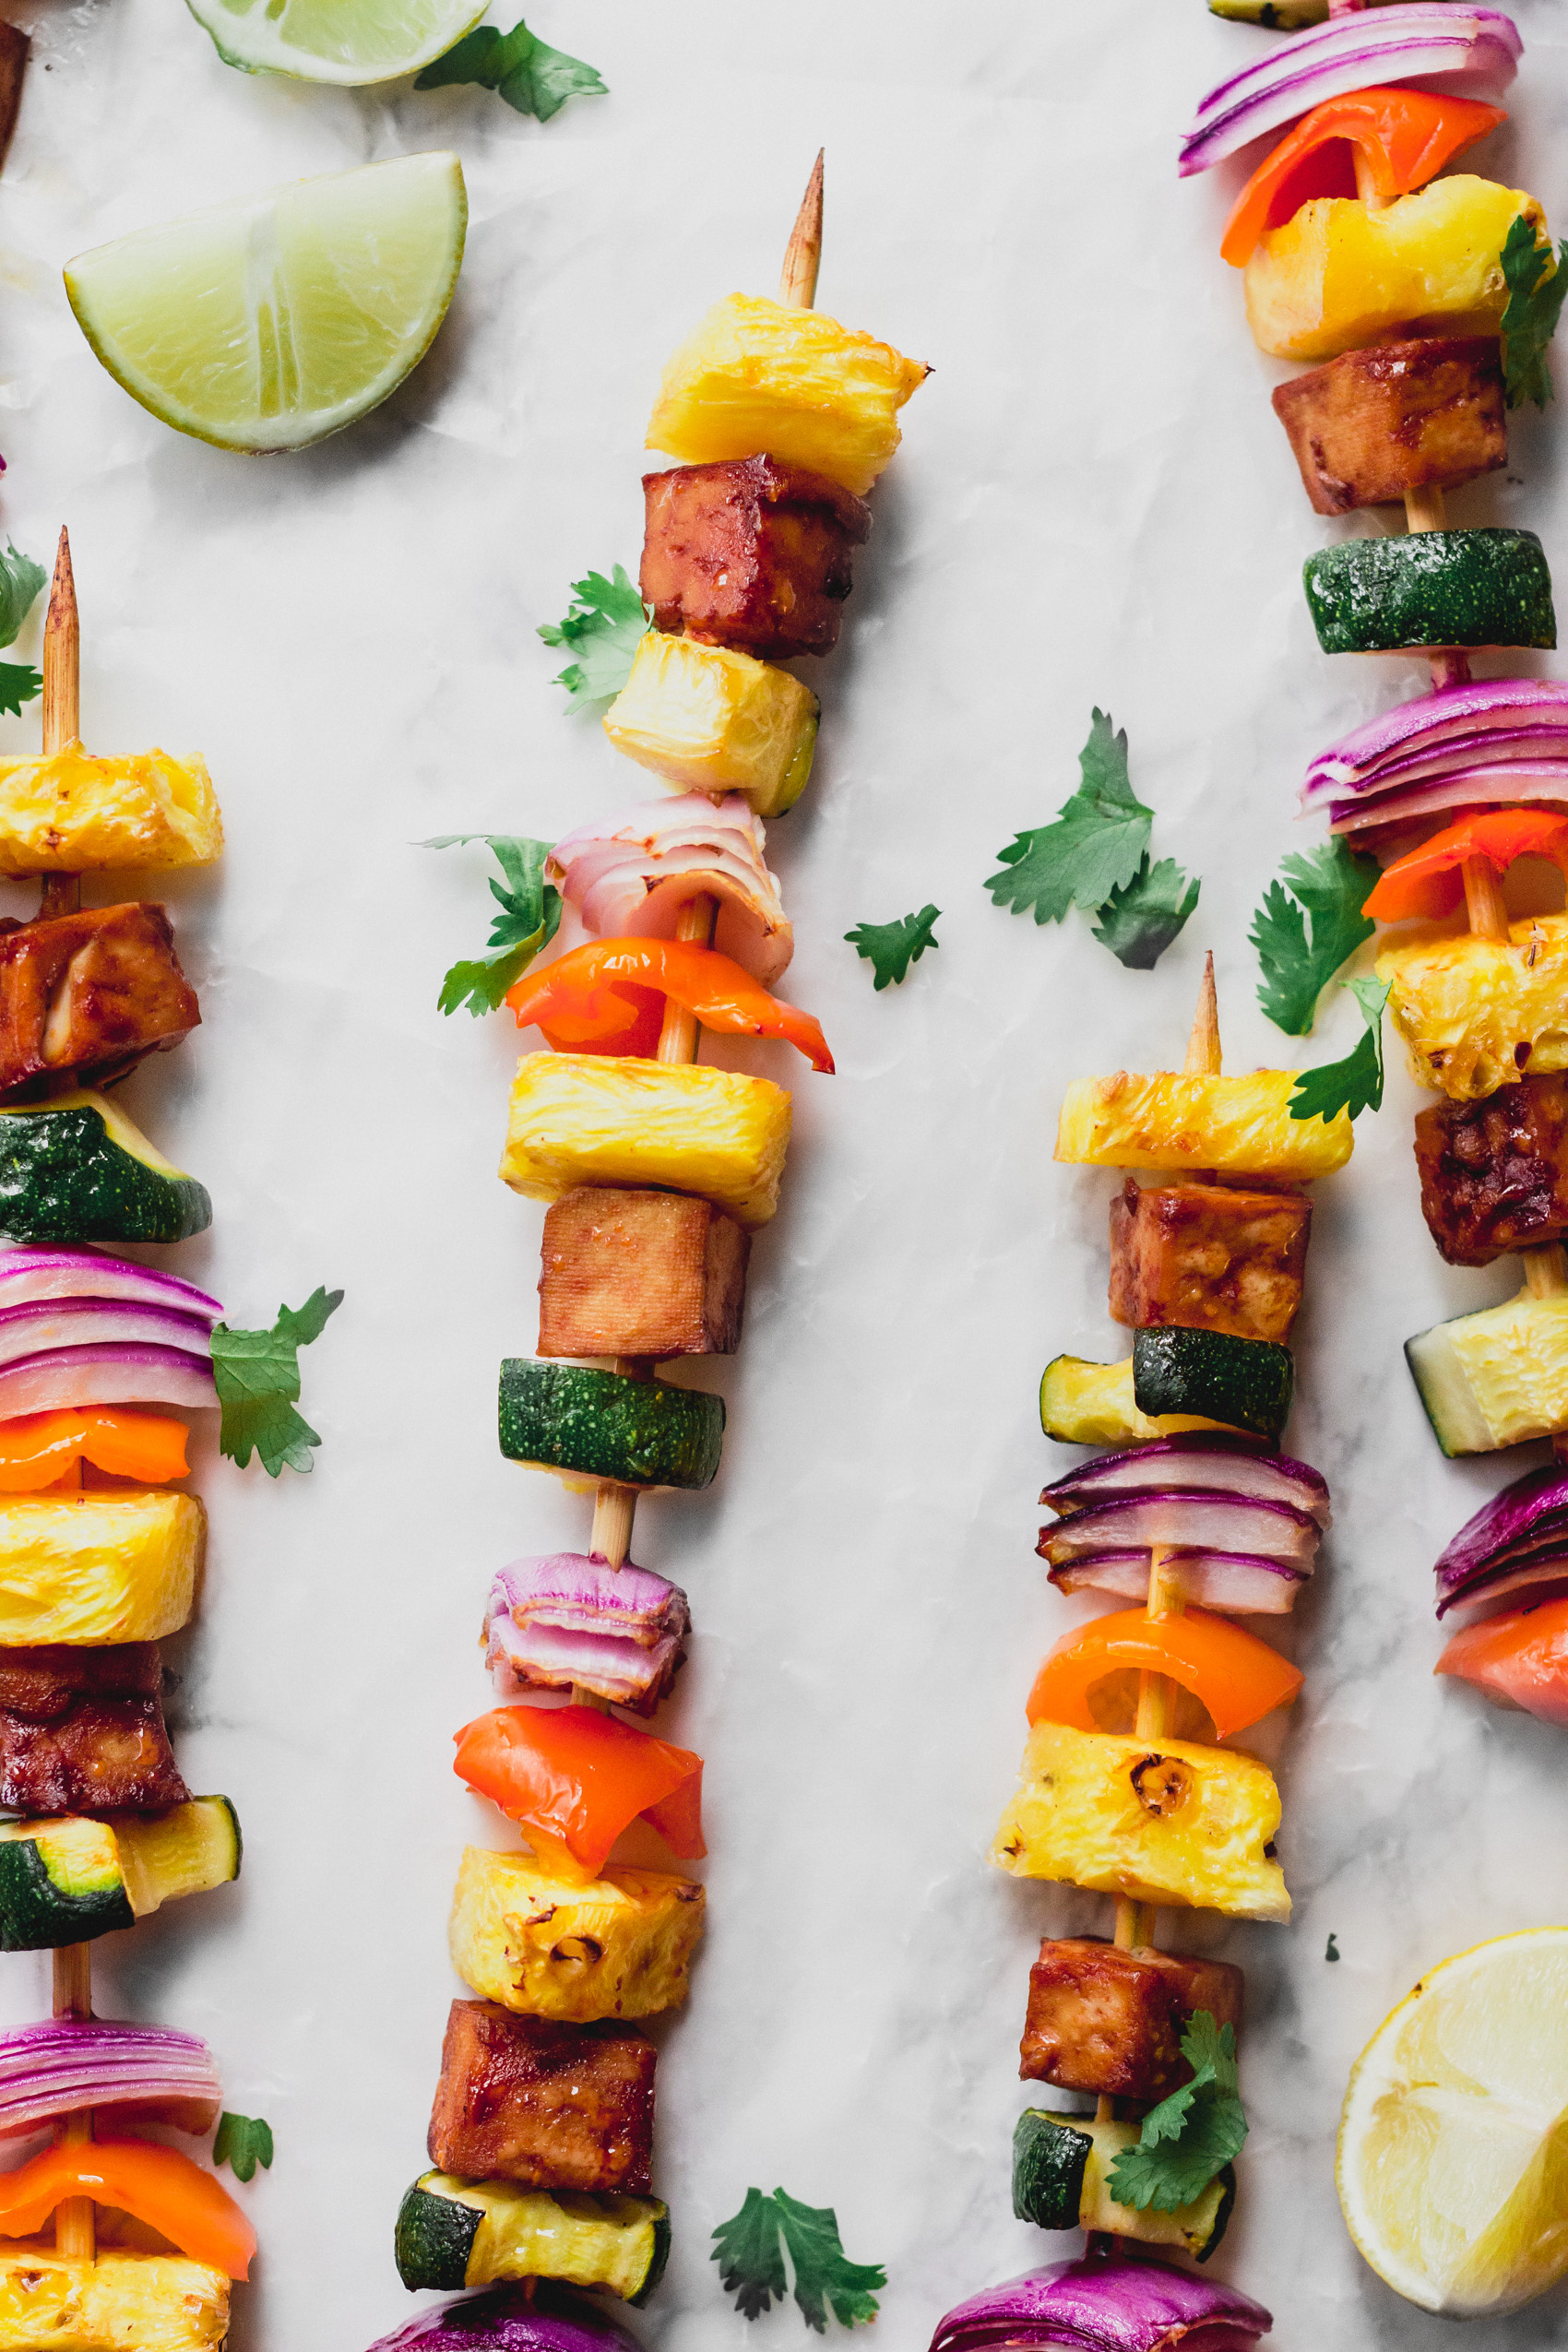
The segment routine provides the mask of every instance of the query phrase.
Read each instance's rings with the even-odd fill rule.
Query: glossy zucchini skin
[[[501,1452],[509,1458],[637,1487],[698,1490],[709,1484],[719,1468],[726,1414],[722,1399],[705,1393],[564,1362],[506,1359],[500,1369],[499,1438]]]
[[[424,2288],[453,2292],[466,2286],[469,2260],[483,2215],[480,2208],[425,2191],[422,2177],[407,2190],[396,2220],[394,2247],[396,2264],[403,2285],[410,2290]]]
[[[55,1882],[37,1842],[30,1838],[0,1843],[0,1952],[61,1948],[135,1925],[135,1917],[122,1882],[76,1892]]]
[[[1167,1325],[1135,1331],[1134,1338],[1134,1382],[1136,1408],[1145,1415],[1201,1415],[1277,1443],[1289,1417],[1293,1391],[1293,1362],[1289,1350],[1282,1345],[1185,1326]]]
[[[1540,540],[1531,531],[1498,528],[1411,532],[1399,537],[1354,540],[1315,552],[1305,564],[1303,576],[1308,604],[1324,652],[1380,652],[1419,648],[1513,647],[1551,649],[1557,643],[1550,572]]]
[[[205,1186],[183,1173],[167,1174],[139,1159],[112,1137],[101,1114],[87,1105],[7,1111],[0,1115],[0,1233],[21,1242],[177,1242],[207,1229],[212,1221],[211,1200]]]
[[[1077,2228],[1086,2169],[1095,2144],[1090,2133],[1072,2129],[1044,2110],[1027,2109],[1019,2118],[1014,2132],[1012,2180],[1014,2215],[1046,2229],[1061,2230]]]
[[[395,2231],[395,2258],[405,2287],[448,2291],[525,2276],[552,2275],[565,2284],[606,2290],[637,2308],[647,2302],[664,2274],[671,2243],[668,2210],[660,2201],[644,2197],[525,2192],[510,2181],[469,2181],[434,2170],[418,2178],[402,2199]],[[508,2207],[544,2204],[552,2224],[543,2242],[522,2254],[515,2233],[508,2243]],[[489,2218],[492,2229],[481,2243],[480,2231]],[[605,2261],[608,2252],[623,2262],[618,2279],[615,2261]],[[646,2231],[646,2254],[636,2240]],[[526,2245],[529,2227],[525,2217],[521,2229]],[[555,2258],[541,2266],[539,2255]]]

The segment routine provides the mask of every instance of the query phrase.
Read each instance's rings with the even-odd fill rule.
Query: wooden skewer
[[[56,1949],[53,1955],[53,2012],[54,2018],[91,2018],[90,1944],[86,1942]],[[90,2198],[71,2198],[59,2204],[54,2217],[56,2252],[63,2258],[90,2263],[96,2259],[95,2207]],[[61,2144],[77,2146],[92,2141],[93,2113],[89,2108],[65,2116],[56,2134]]]
[[[42,751],[48,757],[79,738],[79,621],[67,531],[62,527],[45,624],[42,660]],[[80,876],[69,873],[52,873],[42,878],[40,917],[45,919],[76,912],[80,907]]]

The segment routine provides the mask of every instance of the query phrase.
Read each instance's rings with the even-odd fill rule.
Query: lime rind
[[[486,8],[469,0],[186,0],[193,16],[211,38],[223,63],[237,69],[342,86],[367,86],[415,74],[445,53],[481,19]]]

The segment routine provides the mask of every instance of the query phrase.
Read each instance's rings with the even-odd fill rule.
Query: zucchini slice
[[[655,2198],[529,2190],[505,2180],[470,2182],[436,2170],[417,2179],[404,2196],[396,2225],[395,2253],[398,2273],[406,2287],[451,2290],[530,2277],[545,2277],[585,2288],[602,2288],[636,2306],[647,2300],[664,2272],[671,2244],[668,2207]]]
[[[1198,1416],[1180,1414],[1153,1417],[1140,1411],[1134,1399],[1134,1358],[1108,1366],[1064,1354],[1050,1361],[1042,1376],[1039,1396],[1040,1420],[1045,1435],[1060,1442],[1082,1444],[1115,1444],[1146,1443],[1188,1430],[1220,1429],[1230,1425]]]
[[[1324,651],[1372,653],[1421,648],[1513,647],[1551,648],[1557,643],[1550,570],[1538,535],[1523,529],[1487,529],[1412,532],[1398,537],[1350,540],[1315,552],[1303,566],[1308,605]]]
[[[227,1797],[197,1798],[160,1813],[0,1823],[0,1952],[58,1948],[125,1928],[175,1897],[208,1890],[238,1877],[242,1842],[237,1817]]]
[[[645,1490],[705,1488],[718,1470],[726,1416],[722,1399],[704,1392],[560,1361],[505,1360],[500,1372],[499,1438],[502,1454],[516,1461],[587,1479],[607,1480]]]
[[[1438,1324],[1406,1342],[1406,1358],[1441,1449],[1448,1456],[1494,1450],[1568,1430],[1568,1295],[1536,1297],[1526,1288],[1507,1302]]]
[[[1122,2153],[1138,2144],[1141,2124],[1027,2109],[1019,2119],[1014,2136],[1013,2190],[1015,2215],[1046,2228],[1107,2231],[1149,2244],[1177,2246],[1202,2263],[1207,2260],[1221,2241],[1236,2199],[1234,2168],[1228,2164],[1197,2199],[1170,2213],[1151,2206],[1141,2210],[1120,2204],[1107,2187],[1109,2171]]]
[[[211,1200],[206,1187],[165,1160],[128,1117],[96,1090],[65,1093],[45,1105],[0,1107],[0,1232],[18,1241],[170,1243],[200,1232],[211,1225]]]
[[[1293,1389],[1293,1363],[1289,1349],[1276,1342],[1245,1339],[1228,1334],[1174,1324],[1136,1330],[1133,1342],[1134,1400],[1140,1412],[1152,1416],[1207,1414],[1225,1426],[1260,1435],[1277,1445],[1289,1417]]]

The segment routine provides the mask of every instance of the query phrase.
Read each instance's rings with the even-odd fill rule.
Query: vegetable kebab
[[[969,2345],[1103,2344],[1155,2352],[1188,2331],[1236,2352],[1269,2329],[1270,2315],[1244,2296],[1112,2250],[1119,2238],[1208,2259],[1223,2236],[1236,2194],[1232,2160],[1246,2134],[1235,2074],[1243,1980],[1236,1966],[1157,1950],[1154,1909],[1172,1905],[1282,1923],[1291,1908],[1274,1844],[1282,1809],[1271,1771],[1227,1741],[1296,1696],[1302,1676],[1234,1616],[1290,1611],[1329,1520],[1329,1493],[1317,1472],[1277,1451],[1292,1401],[1290,1331],[1301,1302],[1312,1212],[1304,1184],[1341,1169],[1353,1148],[1349,1117],[1293,1118],[1290,1071],[1224,1075],[1210,956],[1183,1071],[1086,1078],[1069,1087],[1058,1128],[1057,1160],[1155,1173],[1156,1182],[1128,1182],[1111,1209],[1111,1315],[1134,1332],[1132,1357],[1111,1367],[1058,1356],[1041,1382],[1041,1425],[1056,1441],[1116,1448],[1065,1473],[1040,1498],[1056,1516],[1038,1546],[1058,1587],[1137,1601],[1079,1626],[1046,1658],[1028,1699],[1029,1736],[1018,1790],[1004,1814],[990,1858],[1005,1871],[1116,1895],[1115,1938],[1047,1937],[1031,1972],[1020,2075],[1099,2100],[1094,2115],[1029,2108],[1014,2135],[1014,2211],[1046,2228],[1089,2231],[1087,2254],[987,2291],[941,2322],[932,2352],[963,2352]]]
[[[223,2343],[232,2279],[244,2279],[256,2241],[246,2217],[212,2175],[173,2147],[134,2135],[143,2122],[202,2136],[217,2122],[221,2097],[211,2052],[194,2036],[92,2018],[90,1941],[238,1874],[241,1835],[228,1799],[190,1795],[163,1724],[160,1642],[193,1614],[206,1529],[201,1502],[172,1485],[186,1477],[186,1424],[170,1414],[216,1406],[212,1336],[222,1308],[193,1285],[94,1246],[177,1242],[211,1222],[207,1190],[167,1162],[102,1091],[148,1053],[176,1046],[200,1018],[162,906],[144,901],[83,908],[80,875],[208,864],[221,853],[221,818],[204,764],[166,755],[90,756],[78,740],[78,628],[68,544],[62,531],[44,639],[42,756],[0,760],[0,873],[43,880],[38,918],[0,926],[0,1224],[12,1241],[0,1253],[0,1950],[53,1952],[54,2022],[0,2036],[0,2135],[57,2128],[56,2142],[0,2181],[0,2346],[194,2352]]]
[[[1384,947],[1376,968],[1417,1077],[1443,1099],[1415,1121],[1423,1215],[1447,1263],[1479,1267],[1518,1253],[1526,1278],[1517,1297],[1412,1337],[1406,1354],[1439,1443],[1452,1456],[1568,1433],[1568,914],[1509,918],[1502,878],[1520,858],[1548,859],[1568,872],[1568,687],[1538,679],[1470,680],[1466,649],[1555,645],[1550,576],[1534,533],[1443,529],[1443,491],[1507,463],[1506,407],[1551,397],[1545,352],[1564,290],[1535,199],[1468,175],[1433,176],[1504,116],[1476,99],[1403,86],[1406,76],[1444,75],[1496,89],[1511,79],[1522,48],[1512,22],[1493,10],[1400,6],[1332,22],[1285,45],[1205,101],[1182,168],[1202,170],[1264,125],[1234,101],[1241,85],[1277,128],[1287,111],[1301,117],[1256,169],[1233,210],[1221,251],[1246,270],[1249,316],[1265,351],[1333,359],[1274,393],[1314,507],[1331,514],[1405,498],[1410,536],[1349,541],[1307,562],[1307,592],[1324,648],[1430,652],[1434,691],[1365,724],[1312,763],[1302,805],[1386,867],[1363,909],[1375,921],[1424,926]],[[1568,1475],[1554,1468],[1535,1472],[1478,1512],[1437,1562],[1438,1612],[1476,1612],[1438,1662],[1507,1704],[1568,1721]],[[1379,241],[1420,265],[1420,300],[1403,278],[1372,279],[1359,256]],[[1354,65],[1376,50],[1379,89],[1348,89]],[[1324,193],[1350,156],[1359,195]],[[1400,309],[1420,312],[1420,336],[1400,327]],[[1432,929],[1463,911],[1467,928]]]
[[[682,2003],[703,1921],[704,1888],[687,1876],[613,1861],[615,1840],[640,1816],[680,1860],[702,1856],[701,1758],[643,1728],[671,1688],[691,1627],[685,1592],[629,1558],[639,1495],[706,1488],[718,1470],[726,1409],[718,1396],[655,1379],[656,1362],[736,1348],[751,1239],[777,1209],[792,1108],[783,1087],[697,1062],[701,1028],[787,1039],[824,1073],[834,1065],[817,1022],[770,994],[793,949],[759,820],[788,809],[808,778],[817,724],[816,697],[778,660],[830,647],[870,517],[862,499],[899,443],[896,415],[925,370],[813,311],[823,208],[820,156],[788,250],[778,302],[733,295],[718,304],[668,367],[647,440],[683,462],[648,477],[641,594],[653,616],[603,725],[612,743],[672,787],[677,797],[583,827],[556,844],[543,867],[560,926],[553,956],[517,979],[505,1001],[547,1044],[518,1063],[501,1175],[516,1191],[545,1203],[538,1357],[503,1363],[498,1413],[502,1453],[596,1493],[588,1551],[516,1561],[494,1578],[485,1628],[500,1696],[565,1694],[566,1705],[503,1705],[458,1732],[456,1771],[520,1826],[526,1851],[465,1851],[450,1925],[454,1965],[479,1998],[452,2004],[428,2142],[433,2167],[406,2195],[395,2231],[398,2269],[408,2287],[495,2290],[391,2343],[556,2346],[626,2340],[581,2307],[530,2303],[539,2279],[645,2302],[668,2258],[669,2215],[650,2191],[656,2049],[636,2024]]]

